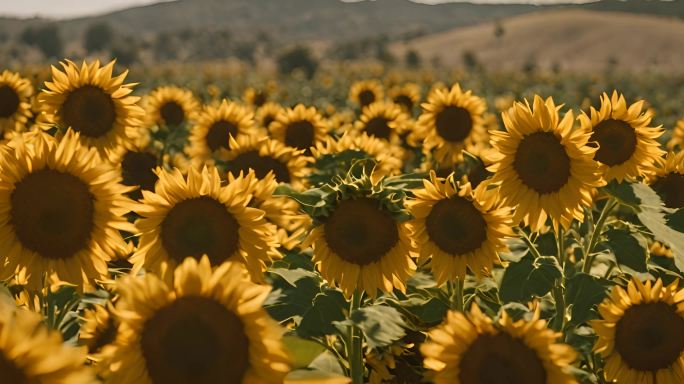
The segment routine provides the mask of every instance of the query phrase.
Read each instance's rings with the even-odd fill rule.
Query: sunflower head
[[[137,104],[139,97],[131,95],[134,84],[123,84],[128,71],[116,76],[112,75],[115,60],[102,67],[99,61],[87,63],[83,62],[80,68],[71,61],[61,62],[62,70],[52,67],[52,81],[45,82],[46,88],[39,97],[43,110],[44,128],[48,129],[55,125],[65,128],[69,128],[79,133],[82,141],[87,145],[96,147],[101,153],[110,157],[118,153],[123,143],[133,140],[138,136],[140,121],[143,111]]]
[[[284,108],[280,104],[273,102],[267,102],[261,106],[257,108],[256,113],[256,119],[257,125],[264,129],[268,130],[270,126],[276,119],[279,114],[283,112]]]
[[[198,115],[196,123],[191,129],[188,146],[184,151],[198,164],[215,157],[224,161],[230,148],[230,137],[238,137],[244,135],[254,135],[259,133],[255,125],[254,116],[250,109],[233,102],[223,99],[219,104],[209,105]]]
[[[266,263],[279,255],[273,234],[274,228],[265,221],[263,210],[247,206],[251,197],[249,185],[254,177],[253,173],[237,178],[227,185],[223,185],[217,169],[204,167],[201,171],[194,168],[190,168],[186,178],[177,170],[169,171],[157,170],[158,179],[154,192],[143,191],[143,198],[134,210],[141,218],[136,221],[136,227],[141,234],[138,249],[129,260],[138,268],[142,266],[168,280],[173,277],[173,269],[187,258],[199,258],[206,254],[213,265],[218,265],[227,260],[237,261],[245,264],[255,280],[262,280]]]
[[[269,128],[272,137],[290,147],[305,151],[306,155],[310,153],[311,148],[324,139],[327,135],[328,128],[326,123],[315,107],[306,107],[301,104],[299,104],[293,108],[289,108],[281,112],[271,124]]]
[[[5,70],[0,73],[0,130],[6,137],[10,132],[23,131],[26,127],[29,120],[33,115],[32,110],[31,99],[33,95],[33,87],[28,79],[21,77],[20,74]]]
[[[603,185],[592,157],[597,149],[586,146],[590,133],[573,129],[573,115],[570,111],[561,119],[559,115],[560,106],[556,106],[551,97],[545,100],[536,95],[533,104],[516,102],[512,108],[502,115],[506,130],[501,132],[491,132],[494,151],[490,151],[488,155],[493,162],[487,169],[495,173],[491,179],[493,183],[500,183],[500,194],[505,204],[515,208],[514,223],[525,222],[535,231],[542,227],[549,216],[555,226],[561,225],[567,229],[573,219],[584,220],[583,208],[591,205],[593,188]]]
[[[96,279],[108,277],[107,261],[116,253],[127,247],[119,231],[135,232],[125,218],[130,201],[122,195],[132,190],[120,184],[120,174],[110,163],[102,161],[94,149],[87,149],[82,145],[78,134],[70,130],[59,141],[43,132],[28,133],[13,142],[13,148],[4,147],[4,155],[0,157],[0,171],[4,175],[0,193],[0,206],[4,207],[0,222],[0,227],[6,237],[0,246],[7,260],[2,268],[3,274],[14,274],[18,281],[34,291],[41,287],[45,276],[55,275],[81,289],[91,289]]]
[[[625,288],[617,286],[598,308],[601,319],[590,322],[599,338],[593,349],[605,359],[604,373],[606,380],[629,383],[672,384],[679,383],[684,375],[684,302],[684,290],[678,290],[678,280],[665,287],[660,279],[655,282],[648,281],[644,283],[634,278]]]
[[[268,88],[258,89],[251,87],[247,87],[243,93],[243,98],[244,102],[251,106],[255,108],[259,108],[263,106],[269,102],[270,97]]]
[[[426,103],[422,104],[423,112],[418,119],[417,124],[409,139],[409,143],[415,146],[421,141],[426,155],[431,153],[438,162],[459,162],[462,158],[461,150],[465,149],[473,153],[489,139],[483,124],[483,116],[486,110],[486,104],[483,99],[475,95],[469,90],[464,92],[459,85],[455,84],[452,88],[439,87],[430,92]]]
[[[201,260],[187,259],[176,269],[172,285],[166,284],[154,275],[148,274],[140,278],[130,276],[122,280],[118,287],[120,298],[115,308],[121,323],[111,368],[111,381],[124,384],[181,383],[281,383],[289,369],[289,362],[281,341],[282,331],[261,306],[270,291],[268,287],[250,283],[241,264],[228,262],[214,268],[206,255]]]
[[[98,382],[90,368],[86,366],[86,350],[82,348],[75,348],[64,346],[60,332],[47,329],[42,316],[32,311],[15,308],[12,303],[2,299],[0,303],[0,377],[3,383],[21,384],[42,383],[59,383],[94,384]]]
[[[422,345],[421,350],[423,354],[425,367],[434,371],[433,381],[437,384],[506,383],[511,381],[529,384],[577,384],[576,380],[568,370],[577,356],[570,346],[556,342],[560,335],[547,328],[546,321],[539,319],[539,311],[535,311],[531,319],[514,321],[504,310],[498,321],[493,321],[482,312],[474,303],[468,313],[449,311],[443,324],[429,332],[429,341]]]
[[[143,100],[143,104],[146,113],[145,118],[144,127],[161,126],[174,127],[191,122],[195,119],[197,113],[200,107],[199,103],[191,91],[175,86],[164,86],[155,89],[146,96]]]
[[[357,131],[367,134],[369,136],[388,141],[393,143],[398,142],[399,135],[408,130],[410,120],[409,116],[404,112],[399,105],[389,102],[379,101],[371,104],[363,108],[359,120],[354,124]]]
[[[358,161],[345,177],[337,179],[334,185],[324,185],[313,195],[311,190],[305,192],[310,196],[320,196],[322,201],[302,205],[302,209],[312,217],[315,226],[304,242],[302,246],[312,245],[314,251],[313,260],[322,276],[333,285],[338,286],[349,298],[355,291],[364,292],[375,298],[379,290],[388,292],[395,288],[405,290],[405,282],[415,269],[415,265],[409,255],[412,251],[405,220],[409,217],[403,206],[404,184],[390,185],[389,179],[375,176],[372,171],[374,165],[372,161]],[[302,201],[297,193],[289,193],[298,201]]]
[[[665,159],[659,159],[658,166],[655,170],[654,174],[650,177],[649,183],[652,187],[661,197],[666,207],[677,209],[684,207],[684,151],[676,153],[670,151]]]
[[[381,101],[384,97],[384,91],[382,85],[377,80],[364,80],[353,83],[350,88],[349,95],[349,99],[361,108],[363,108],[377,101]]]
[[[79,344],[87,347],[88,351],[89,359],[97,363],[102,364],[110,358],[114,342],[118,332],[118,321],[108,306],[97,305],[92,308],[89,308],[84,311],[84,322],[79,331]]]
[[[394,86],[389,91],[389,97],[395,104],[400,105],[405,112],[412,114],[414,107],[420,102],[421,94],[421,90],[419,85],[415,83],[406,83],[406,84]]]
[[[430,261],[431,268],[439,285],[457,278],[464,279],[467,267],[476,275],[480,276],[493,268],[494,264],[499,262],[498,252],[507,250],[504,239],[511,235],[511,221],[509,210],[497,206],[497,193],[485,184],[473,191],[469,183],[461,184],[455,181],[453,173],[446,179],[437,178],[435,173],[431,171],[430,180],[423,180],[423,188],[412,191],[415,198],[406,202],[413,219],[409,223],[411,237],[420,256],[418,262],[422,264]]]
[[[684,145],[684,119],[677,120],[677,122],[671,133],[671,137],[667,144],[667,148],[670,150],[676,150],[674,149],[681,150]]]
[[[657,140],[665,131],[660,127],[651,127],[652,112],[643,110],[644,100],[628,105],[623,95],[614,90],[610,98],[605,92],[601,97],[601,105],[599,111],[591,107],[590,115],[583,113],[579,116],[582,131],[591,134],[588,145],[599,149],[594,153],[594,159],[598,164],[603,177],[606,181],[632,179],[643,176],[650,172],[656,160],[664,154]]]

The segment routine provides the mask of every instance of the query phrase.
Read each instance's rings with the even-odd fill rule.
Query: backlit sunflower
[[[249,105],[255,108],[259,108],[263,106],[269,102],[269,93],[267,89],[256,89],[252,87],[245,88],[243,95],[243,100]]]
[[[118,331],[118,321],[110,308],[101,305],[97,305],[92,308],[89,308],[84,311],[83,323],[80,328],[78,339],[79,345],[87,347],[89,359],[100,364],[105,364],[111,356],[114,349],[114,344]]]
[[[677,120],[677,122],[671,133],[671,137],[667,144],[667,148],[670,150],[674,150],[676,149],[681,150],[684,145],[684,119]]]
[[[360,132],[367,134],[369,136],[395,143],[399,141],[399,135],[408,129],[410,121],[410,117],[402,110],[400,106],[390,102],[379,101],[381,102],[375,102],[363,108],[361,115],[355,124],[355,129]]]
[[[20,74],[4,70],[0,75],[0,132],[6,136],[11,132],[22,131],[25,129],[29,119],[33,114],[31,110],[31,99],[33,95],[33,88],[29,80],[20,76]]]
[[[254,115],[249,109],[236,103],[223,99],[220,104],[206,106],[204,110],[198,115],[196,123],[191,129],[189,140],[190,144],[186,148],[185,152],[193,159],[201,162],[215,156],[221,160],[225,160],[229,148],[229,136],[238,137],[244,135],[252,135],[257,133],[254,121]]]
[[[264,211],[247,206],[250,199],[248,178],[240,177],[223,187],[217,168],[205,168],[201,170],[190,168],[186,178],[177,168],[172,171],[157,170],[159,178],[154,192],[143,191],[143,197],[133,210],[142,217],[135,222],[140,235],[138,250],[128,260],[138,267],[142,265],[165,279],[170,279],[176,266],[189,257],[198,258],[206,254],[214,267],[228,260],[244,263],[254,279],[261,282],[267,261],[278,256],[277,245],[273,237],[273,228],[263,219]]]
[[[260,138],[255,136],[238,136],[237,140],[230,138],[231,148],[226,157],[227,163],[225,168],[228,173],[236,176],[242,173],[246,174],[250,169],[254,170],[257,178],[262,179],[271,171],[278,183],[288,183],[298,188],[303,187],[303,182],[308,172],[308,166],[312,159],[303,155],[304,151],[289,147],[278,141],[267,138],[269,137]]]
[[[134,228],[125,219],[130,201],[123,195],[131,189],[120,184],[120,172],[108,163],[101,160],[95,150],[85,148],[80,142],[79,135],[70,130],[59,141],[41,132],[24,135],[24,140],[14,142],[15,148],[4,148],[4,153],[0,158],[0,208],[0,253],[6,258],[2,270],[4,275],[16,274],[17,282],[25,284],[30,291],[37,291],[42,287],[44,276],[54,275],[85,290],[91,289],[97,279],[108,278],[107,261],[119,251],[126,248],[126,244],[119,231],[133,232]]]
[[[411,114],[415,106],[420,102],[421,94],[420,86],[414,83],[406,83],[406,84],[394,86],[389,91],[389,98],[395,103],[401,106],[405,112]]]
[[[518,102],[502,116],[507,131],[491,132],[491,143],[494,148],[488,155],[493,162],[487,169],[495,173],[492,179],[493,183],[501,182],[500,195],[505,204],[515,208],[514,224],[524,221],[535,231],[543,226],[548,216],[556,228],[559,223],[567,229],[573,219],[583,220],[583,208],[592,205],[592,190],[602,184],[593,157],[596,150],[586,145],[591,133],[573,129],[573,112],[567,112],[561,121],[559,114],[560,106],[556,106],[551,98],[544,100],[540,96],[535,96],[532,109],[527,101],[523,104]]]
[[[548,329],[544,320],[539,319],[539,311],[535,311],[533,317],[528,321],[523,320],[513,321],[504,310],[496,323],[484,314],[474,303],[468,313],[449,311],[443,324],[429,331],[429,341],[421,346],[425,367],[434,371],[433,381],[437,384],[507,383],[544,384],[577,384],[576,380],[568,370],[577,355],[570,346],[556,342],[561,334]]]
[[[274,230],[277,242],[282,247],[289,250],[293,249],[301,243],[301,239],[311,223],[309,216],[300,212],[299,205],[295,200],[282,196],[274,196],[274,193],[279,184],[273,172],[269,172],[265,176],[261,177],[256,176],[254,172],[245,172],[244,177],[241,173],[237,177],[232,174],[228,173],[228,184],[235,182],[237,178],[245,177],[246,192],[253,196],[249,203],[249,206],[264,211],[264,219],[269,223],[275,226]]]
[[[258,384],[281,383],[289,369],[288,358],[281,341],[283,331],[261,307],[271,288],[251,283],[240,264],[227,262],[212,271],[212,262],[205,256],[200,261],[188,258],[176,269],[173,285],[168,285],[150,273],[141,278],[127,277],[117,286],[121,297],[116,306],[116,312],[122,323],[117,341],[110,382],[123,384],[226,383]]]
[[[480,146],[487,141],[488,136],[483,124],[483,117],[486,110],[486,105],[483,99],[475,95],[469,90],[464,92],[458,83],[449,89],[444,87],[437,88],[430,93],[426,103],[421,104],[423,111],[408,142],[415,146],[421,141],[425,153],[431,153],[438,162],[459,162],[462,158],[461,151],[465,149],[472,153],[477,153]]]
[[[144,127],[151,127],[157,125],[176,126],[193,121],[200,107],[199,103],[191,91],[174,86],[162,86],[152,91],[143,99],[143,103],[145,110],[145,118]]]
[[[379,290],[390,293],[394,287],[404,292],[406,280],[412,275],[415,265],[410,256],[412,248],[406,223],[398,220],[377,195],[379,187],[375,176],[364,176],[359,184],[349,188],[352,192],[346,194],[339,192],[334,207],[329,207],[329,215],[319,220],[304,242],[303,247],[313,245],[313,260],[321,274],[330,284],[339,287],[348,298],[356,291],[365,292],[372,297],[376,296]]]
[[[272,137],[282,142],[287,146],[303,150],[308,154],[311,148],[326,137],[328,129],[325,121],[317,111],[315,107],[308,108],[301,104],[299,104],[293,108],[289,108],[279,114],[269,127]]]
[[[677,153],[669,152],[665,159],[658,159],[659,166],[655,168],[654,175],[650,178],[649,183],[654,190],[660,195],[666,207],[678,209],[684,207],[684,150]]]
[[[80,138],[86,145],[95,147],[106,157],[116,156],[124,142],[134,140],[139,134],[140,117],[144,111],[137,104],[139,97],[131,95],[134,84],[123,84],[128,71],[116,76],[111,76],[115,60],[102,67],[99,61],[89,63],[83,62],[80,68],[70,60],[61,63],[63,71],[52,66],[52,81],[45,82],[46,89],[38,96],[43,109],[44,128],[48,129],[55,125],[72,129],[80,134]]]
[[[644,101],[639,101],[628,106],[624,97],[615,90],[610,98],[605,92],[601,97],[601,106],[599,111],[591,107],[590,117],[583,112],[578,118],[581,124],[581,130],[591,135],[588,145],[599,149],[594,153],[594,159],[598,162],[602,176],[606,181],[632,179],[643,176],[649,172],[657,159],[665,154],[656,139],[662,135],[664,131],[661,127],[649,127],[653,114],[650,110],[642,112]]]
[[[265,129],[269,129],[270,125],[284,109],[280,104],[273,102],[267,102],[256,110],[256,122],[258,126]]]
[[[98,383],[92,371],[86,365],[86,351],[82,348],[73,348],[64,345],[60,332],[51,330],[44,324],[42,316],[32,311],[14,308],[12,304],[0,299],[0,382],[10,384],[31,384],[35,383],[44,384],[93,384]]]
[[[512,235],[509,209],[497,207],[497,190],[487,190],[487,186],[483,185],[473,191],[469,183],[462,184],[455,182],[453,173],[446,179],[440,179],[431,171],[430,180],[423,180],[424,188],[412,191],[416,198],[406,202],[407,206],[414,219],[409,222],[412,238],[419,253],[418,263],[423,264],[429,261],[433,273],[439,285],[457,278],[465,279],[467,267],[477,276],[492,269],[494,264],[499,262],[498,252],[507,250],[504,239]]]
[[[384,91],[382,85],[377,80],[364,80],[356,82],[350,87],[349,98],[351,101],[355,103],[361,108],[365,107],[377,101],[382,101],[384,97]]]
[[[346,133],[342,137],[335,139],[329,136],[322,142],[318,143],[315,148],[312,148],[312,154],[319,162],[329,156],[334,156],[342,158],[349,157],[355,160],[362,159],[373,159],[376,163],[375,174],[379,176],[399,174],[401,170],[402,164],[401,158],[402,154],[402,149],[387,142],[367,135],[364,132],[359,135],[352,133]],[[338,161],[330,165],[336,166],[336,173],[342,176],[347,172],[352,163]],[[317,165],[317,169],[321,169],[321,165]],[[355,157],[350,155],[355,153]]]
[[[635,279],[628,284],[626,290],[619,286],[614,287],[610,295],[598,308],[602,319],[592,321],[591,325],[599,338],[593,349],[605,359],[604,373],[607,381],[634,384],[680,384],[684,376],[684,289],[678,290],[678,280],[666,287],[659,278],[654,284],[650,280],[645,283]]]

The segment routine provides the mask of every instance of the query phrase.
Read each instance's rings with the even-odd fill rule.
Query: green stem
[[[524,243],[525,243],[535,259],[540,258],[541,256],[538,250],[532,241],[522,229],[518,227],[518,232],[522,239]]]
[[[450,298],[451,304],[452,309],[462,312],[464,311],[464,279],[459,278],[457,277],[455,281],[455,286],[453,290]],[[449,284],[454,284],[454,282],[449,282]]]
[[[362,344],[363,338],[361,329],[353,325],[351,327],[351,334],[350,338],[351,344],[349,356],[350,360],[350,367],[352,382],[354,384],[363,384],[364,370]],[[350,315],[356,310],[360,308],[362,303],[362,298],[363,292],[357,291],[353,294],[350,311]]]
[[[584,253],[585,257],[582,269],[582,272],[586,273],[590,273],[595,256],[593,253],[594,249],[598,243],[603,227],[611,211],[618,203],[614,197],[611,197],[605,204],[601,212],[600,216],[593,229],[587,248]]]
[[[553,289],[552,293],[555,303],[556,316],[552,325],[552,328],[557,331],[561,331],[565,325],[565,311],[564,288],[565,280],[564,267],[565,261],[564,232],[562,226],[559,226],[556,232],[557,258],[561,271],[561,275],[560,279],[556,281],[556,285]]]

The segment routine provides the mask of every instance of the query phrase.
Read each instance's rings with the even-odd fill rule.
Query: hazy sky
[[[26,17],[41,16],[55,18],[65,18],[83,16],[103,13],[114,10],[126,8],[132,6],[160,2],[160,0],[0,0],[0,15],[20,17]],[[470,0],[474,2],[487,3],[552,3],[575,2],[587,2],[587,0]],[[413,1],[432,4],[435,3],[441,3],[460,0],[415,0]],[[286,0],[271,0],[274,1],[288,1]]]

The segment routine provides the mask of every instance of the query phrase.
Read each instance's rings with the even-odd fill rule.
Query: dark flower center
[[[11,196],[10,221],[18,239],[24,247],[36,252],[42,257],[52,259],[67,259],[88,246],[94,226],[94,197],[89,190],[88,185],[74,175],[50,169],[42,169],[29,174],[16,184]]]
[[[63,103],[61,110],[61,116],[65,125],[87,137],[92,138],[99,138],[109,133],[114,127],[116,120],[116,110],[115,105],[110,95],[100,88],[92,85],[85,85],[70,92]]]
[[[287,165],[277,159],[267,156],[261,156],[257,150],[252,150],[241,154],[227,164],[227,173],[231,173],[235,176],[238,176],[240,172],[247,173],[249,169],[253,169],[257,178],[262,179],[272,170],[277,181],[280,182],[289,183],[291,179]]]
[[[412,111],[413,109],[414,103],[412,99],[409,96],[405,95],[400,95],[396,97],[395,97],[393,101],[393,102],[402,106],[408,111]]]
[[[392,130],[388,124],[389,120],[383,117],[375,117],[370,120],[366,123],[364,128],[364,132],[370,136],[382,139],[389,140]]]
[[[534,350],[527,346],[522,340],[515,338],[503,332],[494,335],[488,334],[482,334],[471,344],[463,355],[460,365],[459,379],[461,383],[494,384],[547,384],[547,375],[542,361]]]
[[[152,382],[156,384],[215,383],[241,383],[245,374],[249,368],[249,340],[245,332],[244,325],[238,316],[218,302],[210,298],[195,296],[185,296],[156,311],[144,324],[141,334],[140,343],[147,371]]]
[[[0,352],[0,383],[25,384],[31,384],[25,374],[20,368],[15,365],[15,363],[9,360]]]
[[[88,352],[91,354],[99,352],[102,348],[113,343],[115,341],[117,334],[117,326],[113,318],[111,314],[104,328],[102,329],[98,329],[96,334],[94,338],[88,342]]]
[[[7,118],[11,116],[18,110],[20,103],[20,99],[18,94],[14,90],[14,89],[7,85],[2,85],[4,86],[0,86],[0,118]]]
[[[455,106],[447,106],[436,115],[435,122],[437,133],[445,140],[451,142],[460,142],[465,140],[469,135],[472,129],[473,122],[470,113],[467,109]]]
[[[236,219],[228,211],[226,206],[214,199],[206,196],[185,200],[176,204],[168,213],[161,225],[161,237],[163,246],[171,258],[180,263],[187,257],[193,257],[199,259],[204,254],[208,255],[212,265],[219,265],[233,255],[239,249],[239,225]]]
[[[130,193],[132,198],[138,199],[142,197],[141,190],[153,191],[158,177],[153,171],[157,164],[157,158],[153,154],[145,152],[137,152],[129,151],[124,156],[122,163],[122,170],[123,184],[129,186],[138,186],[141,188]]]
[[[160,109],[160,115],[164,123],[171,126],[175,126],[179,125],[184,122],[185,117],[185,113],[181,105],[174,101],[169,101],[162,105]]]
[[[205,139],[208,146],[212,152],[222,148],[229,149],[229,136],[236,138],[238,131],[238,127],[234,123],[224,120],[220,120],[211,125],[208,131]]]
[[[615,348],[622,358],[631,368],[641,371],[655,371],[667,368],[677,361],[684,349],[684,319],[676,311],[676,307],[662,302],[635,305],[627,309],[616,325],[615,338]]]
[[[315,132],[315,128],[313,124],[306,120],[301,120],[290,123],[286,128],[285,135],[285,145],[302,150],[310,151],[310,149],[314,144]]]
[[[540,194],[544,194],[556,192],[566,185],[570,177],[570,159],[558,138],[552,132],[535,132],[524,137],[520,142],[517,149],[513,166],[523,184]]]
[[[487,238],[487,224],[480,211],[475,208],[472,202],[458,196],[438,201],[433,207],[426,219],[426,229],[430,239],[444,252],[454,255],[461,255],[478,249]]]
[[[600,123],[595,127],[590,139],[590,145],[594,145],[593,142],[597,142],[599,146],[598,150],[595,154],[594,159],[599,162],[610,166],[614,166],[622,164],[631,158],[635,151],[637,143],[637,138],[635,129],[625,122],[620,120],[609,119]]]
[[[340,201],[337,207],[330,216],[324,226],[324,231],[326,242],[332,251],[347,262],[363,266],[379,261],[382,257],[396,245],[399,240],[399,235],[396,223],[389,213],[382,210],[376,200],[365,198]]]
[[[373,91],[369,90],[364,90],[359,93],[359,100],[361,107],[365,107],[373,103],[376,99],[375,93]]]

